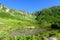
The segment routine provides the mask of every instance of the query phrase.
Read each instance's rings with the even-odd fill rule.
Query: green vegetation
[[[60,11],[60,6],[56,6],[56,7],[49,8],[43,9],[45,10],[35,12],[35,14],[39,14],[35,16],[37,16],[36,19],[41,26],[47,26],[45,27],[50,26],[50,28],[52,24],[57,24],[59,27],[60,25],[59,21],[60,23],[60,13],[59,9]]]
[[[5,7],[4,5],[0,4],[0,40],[46,40],[48,37],[57,37],[58,38],[60,37],[60,6],[55,6],[55,7],[47,8],[40,11],[37,11],[31,14],[29,12],[23,11],[22,10],[18,10],[18,11],[10,8]],[[18,31],[18,30],[28,30],[29,29],[31,30],[31,29],[41,29],[41,30],[37,30],[42,32],[37,33],[37,34],[33,34],[33,35],[31,34],[31,35],[28,35],[28,34],[27,35],[23,35],[23,36],[11,36],[10,34],[15,31]],[[1,5],[2,5],[2,8],[1,8]],[[6,11],[7,9],[8,11]],[[19,31],[19,32],[21,32]],[[37,31],[35,33],[37,32]],[[42,31],[41,30],[42,30]],[[32,32],[33,33],[33,32]]]

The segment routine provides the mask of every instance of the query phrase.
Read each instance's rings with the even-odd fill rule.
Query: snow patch
[[[6,9],[6,12],[9,12],[9,9]]]

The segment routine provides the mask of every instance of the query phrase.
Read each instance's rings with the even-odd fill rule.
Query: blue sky
[[[0,4],[1,3],[6,6],[10,8],[12,8],[18,10],[24,10],[29,12],[33,12],[39,10],[43,10],[41,9],[48,8],[54,6],[60,6],[60,0],[0,0]]]

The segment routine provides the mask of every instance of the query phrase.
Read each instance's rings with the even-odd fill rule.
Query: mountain
[[[37,25],[42,27],[47,27],[48,26],[48,27],[51,27],[52,24],[57,24],[58,26],[60,26],[60,6],[54,6],[54,7],[46,8],[42,10],[36,11],[31,14],[30,13],[22,10],[16,10],[16,9],[9,8],[1,4],[0,4],[0,18],[2,20],[4,19],[4,20],[8,20],[11,21],[11,20],[15,20],[15,21],[17,20],[17,21],[20,21],[18,23],[16,22],[17,25],[20,25],[21,24],[23,26],[22,24],[24,24],[24,26],[29,26],[31,24],[32,27],[33,25],[35,26]],[[13,22],[13,24],[15,23]],[[35,24],[37,24],[35,25]],[[27,24],[28,23],[28,24]]]
[[[34,12],[33,15],[37,16],[36,17],[35,19],[37,20],[38,24],[40,24],[40,26],[45,27],[51,27],[52,24],[54,24],[58,25],[58,28],[60,28],[60,6],[53,6],[55,7],[48,8],[42,9],[44,10]]]
[[[0,28],[4,27],[5,29],[5,26],[8,30],[8,27],[11,27],[12,29],[16,28],[16,29],[20,27],[20,28],[24,27],[25,28],[29,26],[37,26],[36,22],[34,21],[36,21],[35,18],[37,16],[33,15],[32,15],[28,12],[21,10],[17,10],[10,8],[9,8],[4,5],[0,4]],[[15,28],[13,28],[13,27],[14,27]]]
[[[1,16],[0,17],[6,18],[16,19],[21,20],[25,20],[23,19],[28,20],[29,20],[31,19],[29,18],[34,19],[32,16],[32,15],[25,11],[21,10],[15,10],[7,7],[1,4],[0,5],[0,14]],[[7,17],[7,16],[8,16],[9,17]]]
[[[0,4],[0,40],[15,40],[15,39],[17,40],[21,38],[22,40],[24,39],[25,40],[27,39],[27,40],[30,39],[30,40],[35,40],[36,39],[36,40],[39,39],[39,40],[44,40],[44,37],[45,39],[48,38],[50,36],[51,37],[51,36],[56,36],[57,35],[58,36],[59,35],[60,36],[60,6],[54,6],[54,7],[46,8],[42,10],[36,11],[32,13],[32,14],[23,10],[16,10],[16,9],[13,9],[5,6],[5,5]],[[26,33],[27,36],[24,35],[24,36],[23,36],[22,37],[20,36],[20,37],[11,37],[10,34],[13,33],[13,34],[18,34],[19,35],[19,33],[23,35],[23,33]],[[30,32],[31,34],[34,34],[33,36],[31,35],[31,36],[28,36]],[[25,30],[27,31],[28,30],[29,33],[25,32]],[[35,31],[34,33],[33,31]],[[39,32],[38,34],[37,32]],[[37,34],[35,35],[35,33]],[[40,31],[42,31],[40,32]],[[12,38],[10,39],[10,38]],[[31,39],[31,38],[33,38]],[[36,38],[34,39],[34,38]],[[18,32],[18,33],[17,32]],[[21,33],[20,32],[21,32]],[[31,33],[32,32],[32,33]],[[58,34],[58,35],[57,34]],[[60,37],[59,38],[60,38]]]

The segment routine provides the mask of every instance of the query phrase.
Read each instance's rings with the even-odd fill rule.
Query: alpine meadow
[[[7,7],[4,5],[0,4],[0,40],[48,40],[50,38],[57,38],[55,39],[60,40],[60,6],[55,6],[48,8],[46,8],[42,10],[36,11],[32,13],[27,12],[23,10],[18,10]]]

